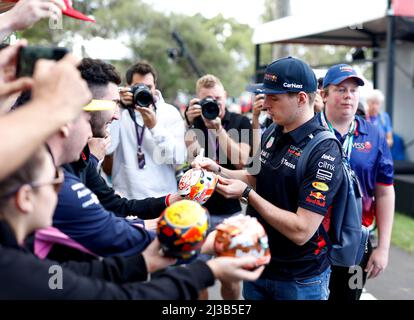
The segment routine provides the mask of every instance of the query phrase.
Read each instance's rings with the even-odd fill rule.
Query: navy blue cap
[[[298,92],[302,91],[307,93],[316,92],[317,88],[317,80],[314,73],[308,64],[296,58],[290,57],[286,57],[277,60],[268,65],[265,71],[264,82],[260,84],[249,85],[246,90],[257,94],[261,93],[266,94],[281,94],[289,92]]]
[[[359,86],[363,86],[365,84],[364,83],[363,79],[358,76],[356,72],[350,65],[344,64],[337,64],[339,65],[335,65],[328,69],[323,81],[323,88],[325,88],[331,84],[335,85],[339,84],[345,80],[350,78],[354,78]]]

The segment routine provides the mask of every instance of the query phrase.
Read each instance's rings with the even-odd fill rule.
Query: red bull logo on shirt
[[[321,207],[325,207],[326,203],[326,196],[321,193],[322,192],[316,191],[316,192],[312,190],[308,196],[307,195],[306,202],[314,204]]]
[[[310,196],[311,197],[312,197],[319,200],[324,200],[326,199],[325,195],[324,195],[320,192],[315,192],[311,191]]]
[[[302,152],[302,149],[299,148],[292,145],[291,145],[288,150],[287,152],[290,154],[291,154],[297,157],[301,157],[300,156]]]

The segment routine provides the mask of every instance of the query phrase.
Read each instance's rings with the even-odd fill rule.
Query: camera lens
[[[214,98],[210,97],[206,97],[199,102],[200,105],[202,110],[202,114],[205,118],[209,120],[213,120],[217,118],[219,114],[220,111],[219,106],[217,102]]]
[[[154,103],[153,97],[150,90],[147,86],[142,84],[137,84],[139,85],[136,85],[131,88],[131,92],[133,93],[133,99],[135,104],[141,107],[147,107],[152,104]]]

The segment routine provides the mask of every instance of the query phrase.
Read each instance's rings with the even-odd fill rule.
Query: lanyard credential
[[[138,149],[137,152],[138,165],[139,169],[144,169],[146,165],[145,159],[145,155],[142,150],[142,146],[144,138],[145,125],[141,127],[137,124],[134,110],[128,109],[128,111],[134,123],[136,132]]]
[[[344,142],[342,144],[343,150],[345,154],[347,157],[348,161],[350,160],[353,144],[355,134],[356,130],[356,121],[354,117],[350,126]],[[326,117],[325,112],[321,112],[321,119],[323,126],[327,127],[331,132],[335,134],[334,129],[330,122],[328,121]]]

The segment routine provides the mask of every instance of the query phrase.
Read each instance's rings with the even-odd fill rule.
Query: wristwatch
[[[247,186],[243,192],[242,195],[239,200],[244,204],[248,204],[248,200],[249,194],[252,189],[252,187],[248,186]]]

